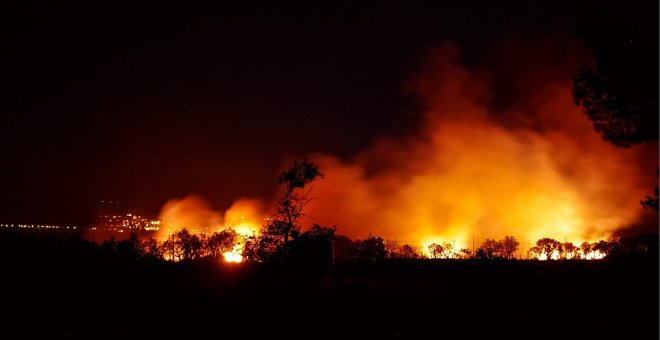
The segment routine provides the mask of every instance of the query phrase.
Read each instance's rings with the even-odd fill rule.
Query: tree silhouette
[[[605,140],[622,147],[629,147],[635,144],[658,140],[659,128],[658,94],[659,90],[658,75],[658,63],[659,57],[657,19],[658,1],[649,1],[644,8],[654,8],[648,11],[640,11],[635,5],[625,6],[628,2],[619,2],[616,7],[607,2],[574,1],[577,21],[577,32],[594,57],[595,65],[591,66],[581,65],[573,80],[573,95],[575,103],[581,107],[593,123],[595,130],[599,132]],[[647,195],[640,203],[645,207],[658,211],[658,186],[655,187],[655,197]]]
[[[527,252],[527,257],[529,258],[540,259],[541,255],[543,254],[541,249],[537,246],[532,246]]]
[[[116,252],[117,241],[115,240],[114,236],[110,236],[109,238],[105,240],[98,246],[97,250],[99,254],[103,257],[107,258],[111,258],[115,256]]]
[[[574,78],[573,96],[576,104],[581,106],[603,138],[619,146],[625,147],[644,142],[658,140],[658,55],[657,2],[651,3],[655,9],[647,12],[635,11],[634,6],[613,8],[606,3],[577,1],[575,5],[578,35],[591,51],[595,62],[593,66],[582,65]]]
[[[607,256],[615,246],[616,242],[610,242],[603,240],[601,240],[594,244],[593,243],[592,249],[593,251],[597,251],[603,256]]]
[[[389,239],[385,240],[385,249],[387,253],[390,258],[395,258],[400,249],[398,242],[399,241],[393,240]]]
[[[313,181],[319,178],[323,178],[323,174],[319,171],[318,166],[304,158],[301,162],[296,161],[291,168],[283,172],[278,179],[281,191],[280,196],[275,203],[275,214],[257,240],[253,240],[249,246],[257,248],[251,253],[262,261],[277,260],[284,260],[288,251],[290,238],[297,238],[300,234],[301,227],[298,223],[299,219],[304,216],[303,210],[310,200],[310,193],[313,187]]]
[[[480,248],[479,254],[479,258],[492,259],[500,257],[501,249],[501,243],[496,241],[492,239],[486,239],[482,244]]]
[[[589,242],[585,241],[580,245],[580,248],[581,252],[582,250],[583,258],[586,259],[588,254],[592,251],[592,246]]]
[[[370,235],[365,239],[357,242],[357,250],[359,258],[373,261],[382,259],[386,257],[387,253],[384,242],[382,238]],[[402,248],[402,255],[404,252],[405,244]]]
[[[545,254],[548,260],[552,259],[552,255],[555,251],[559,254],[561,254],[563,250],[562,245],[559,241],[549,238],[541,238],[536,243],[537,250],[539,255]]]
[[[290,245],[290,249],[287,260],[300,265],[313,266],[319,269],[328,268],[332,262],[333,251],[332,244],[337,227],[323,227],[319,225],[315,225],[303,233],[298,237],[292,240]]]
[[[433,243],[428,246],[428,250],[432,257],[436,259],[441,257],[445,250],[443,246],[439,244]]]
[[[442,254],[443,257],[446,258],[453,258],[454,256],[454,251],[453,246],[451,243],[447,242],[445,242],[442,246],[444,250]]]
[[[221,231],[213,233],[206,241],[205,246],[207,254],[211,257],[216,258],[220,256],[224,253],[232,250],[240,237],[233,229],[226,229]]]
[[[642,206],[646,209],[651,209],[656,211],[657,213],[659,210],[659,193],[660,189],[657,185],[654,190],[654,197],[648,195],[647,194],[645,199],[640,202]],[[660,169],[656,169],[656,175],[657,177],[660,173]]]
[[[301,162],[295,162],[291,168],[283,172],[279,177],[278,182],[282,187],[282,192],[280,197],[276,203],[276,214],[275,223],[277,231],[282,235],[284,245],[286,245],[291,235],[296,236],[301,227],[297,224],[298,219],[304,215],[303,210],[310,200],[311,185],[316,178],[323,178],[323,174],[319,171],[318,166],[306,159]]]
[[[136,232],[131,232],[131,233],[128,239],[117,242],[116,247],[116,252],[118,257],[125,260],[136,261],[143,257],[143,248],[138,236]]]
[[[481,247],[480,247],[476,249],[474,256],[475,259],[483,260],[485,259],[489,259],[487,253],[486,255],[486,251]]]
[[[512,236],[505,236],[504,239],[499,242],[500,244],[501,256],[507,259],[512,259],[519,246],[519,242]]]
[[[562,244],[563,248],[563,254],[562,254],[564,259],[573,259],[577,258],[579,248],[572,243],[570,242],[566,242]]]
[[[180,242],[183,255],[183,260],[190,260],[199,258],[202,256],[203,248],[203,243],[199,236],[195,234],[191,234],[187,229],[183,229],[177,233],[178,242]]]
[[[197,235],[192,235],[187,228],[184,228],[172,234],[162,245],[163,252],[168,259],[175,261],[180,261],[198,259],[204,255],[204,248],[205,246],[203,240]]]
[[[461,248],[459,252],[459,258],[464,259],[468,259],[472,257],[472,255],[473,255],[471,250],[466,248]]]
[[[242,253],[243,258],[250,261],[258,262],[262,260],[259,255],[260,237],[253,235],[247,237],[245,241]]]
[[[347,237],[342,235],[334,235],[333,247],[334,255],[336,259],[354,259],[358,257],[358,252],[356,243]]]
[[[176,242],[175,238],[175,234],[173,232],[167,240],[163,242],[162,247],[165,258],[174,261],[178,261],[182,260],[183,256],[182,248],[180,247],[180,243]]]
[[[660,241],[657,234],[642,234],[634,237],[622,237],[615,242],[609,252],[608,257],[616,254],[617,256],[634,254],[638,255],[642,254],[646,255],[651,254],[657,254]]]
[[[143,255],[145,259],[152,260],[159,260],[163,258],[165,248],[160,246],[157,240],[151,237],[149,237],[142,242]]]
[[[418,256],[415,248],[412,246],[408,244],[404,244],[401,248],[401,257],[403,258],[410,259],[417,258]]]

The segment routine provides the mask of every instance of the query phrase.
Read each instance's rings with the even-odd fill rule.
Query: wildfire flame
[[[238,248],[240,249],[235,249],[230,252],[227,252],[223,253],[223,257],[225,262],[228,262],[239,263],[243,261],[242,251],[243,247]]]
[[[257,200],[247,199],[236,200],[223,214],[213,210],[208,202],[198,195],[193,195],[180,199],[173,199],[167,202],[161,210],[160,218],[167,222],[157,235],[157,239],[161,241],[165,240],[172,234],[184,228],[188,229],[192,234],[199,234],[203,233],[208,235],[225,229],[230,228],[243,237],[234,247],[231,251],[222,254],[226,262],[243,262],[242,252],[244,247],[244,238],[258,233],[265,219],[261,202]]]
[[[246,237],[251,236],[259,232],[265,221],[265,216],[262,202],[254,199],[242,199],[235,201],[232,205],[224,214],[224,225],[233,229],[239,234]]]
[[[363,238],[370,234],[405,243],[422,245],[422,252],[431,243],[450,242],[454,251],[477,246],[487,238],[497,239],[511,234],[520,241],[520,251],[525,251],[538,239],[545,237],[561,240],[608,240],[617,230],[639,223],[643,212],[638,201],[658,183],[651,170],[658,166],[657,145],[621,149],[601,140],[588,119],[573,102],[571,95],[572,77],[583,54],[578,46],[544,42],[527,48],[517,61],[491,68],[509,71],[504,77],[489,69],[468,69],[461,65],[459,52],[452,44],[445,44],[431,53],[426,67],[409,87],[423,102],[424,118],[420,127],[406,136],[382,137],[375,140],[370,147],[347,160],[330,155],[316,154],[312,158],[325,175],[325,179],[315,183],[312,199],[306,207],[306,213],[314,218],[308,223],[336,225],[341,233],[353,238]],[[213,230],[230,226],[243,235],[253,235],[264,223],[263,205],[256,200],[239,200],[223,214],[215,213],[198,196],[168,202],[160,214],[174,225],[183,225],[200,219]],[[226,261],[241,261],[236,249],[225,254]],[[601,254],[579,254],[583,258],[598,258]]]
[[[652,148],[621,149],[602,141],[587,118],[573,102],[571,95],[571,76],[579,62],[575,56],[554,61],[530,51],[529,59],[538,60],[539,64],[527,66],[518,79],[511,79],[507,86],[523,89],[509,105],[495,105],[497,94],[485,74],[460,66],[458,50],[447,43],[432,54],[428,66],[411,87],[424,101],[425,118],[419,130],[405,137],[387,137],[376,140],[371,147],[347,161],[328,155],[317,154],[313,159],[325,173],[325,179],[316,184],[312,201],[307,208],[315,223],[337,225],[341,233],[358,239],[373,234],[411,244],[427,244],[434,240],[455,242],[457,250],[467,246],[475,236],[478,241],[512,235],[521,240],[521,249],[542,237],[578,240],[608,239],[616,229],[638,222],[642,211],[638,201],[653,185],[646,175],[655,165],[641,167],[639,162],[646,155],[657,163],[657,155]]]

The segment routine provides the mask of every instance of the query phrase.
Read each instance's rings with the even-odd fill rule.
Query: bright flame
[[[588,253],[587,252],[586,257],[582,252],[581,254],[582,258],[588,260],[598,259],[602,259],[606,256],[598,251],[592,251]]]
[[[243,257],[240,252],[235,252],[233,249],[231,252],[227,252],[223,253],[224,260],[225,262],[229,262],[238,263],[243,261]]]
[[[235,201],[232,205],[224,214],[224,222],[225,226],[233,228],[237,233],[246,236],[251,236],[259,232],[265,221],[265,216],[263,213],[263,205],[260,201],[252,199],[243,199]]]
[[[439,257],[444,258],[455,258],[460,255],[460,250],[464,248],[472,250],[471,249],[472,246],[465,241],[469,236],[461,233],[453,233],[448,237],[444,238],[440,236],[436,236],[428,237],[423,238],[421,244],[421,249],[422,255],[429,258],[433,258],[433,253],[429,250],[429,246],[435,243],[444,247],[448,243],[451,247],[450,251],[445,252]]]
[[[161,241],[168,239],[172,234],[186,227],[193,234],[203,233],[207,235],[229,228],[233,229],[238,234],[244,237],[252,236],[259,233],[265,219],[261,201],[249,199],[241,199],[234,202],[231,207],[222,214],[212,209],[207,201],[197,195],[193,195],[180,199],[173,199],[167,202],[161,210],[160,218],[165,222],[156,237]],[[243,262],[242,254],[245,244],[244,238],[230,251],[222,254],[225,262]]]
[[[556,260],[560,259],[560,255],[558,251],[556,250],[554,250],[551,254],[550,259],[552,260]],[[547,254],[543,253],[538,256],[539,261],[540,260],[543,261],[548,260],[548,258]]]

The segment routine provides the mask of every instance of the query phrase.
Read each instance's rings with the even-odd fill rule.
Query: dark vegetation
[[[576,32],[592,54],[593,60],[580,66],[573,79],[573,95],[575,103],[580,106],[592,122],[595,130],[607,141],[619,147],[629,147],[640,144],[659,141],[659,120],[658,101],[660,92],[658,78],[659,67],[658,1],[604,2],[579,0],[574,2],[574,12],[576,16]],[[657,182],[652,195],[647,195],[640,202],[644,208],[658,211],[658,198],[659,190]]]
[[[89,338],[107,337],[166,336],[197,338],[212,336],[255,336],[354,337],[443,336],[528,338],[535,333],[535,337],[588,338],[606,339],[615,338],[658,338],[658,263],[657,236],[619,240],[606,258],[599,261],[568,260],[554,261],[491,259],[434,259],[384,258],[381,246],[374,246],[375,252],[360,253],[368,243],[380,243],[378,239],[351,241],[360,255],[332,260],[330,253],[304,247],[306,241],[289,249],[290,258],[266,262],[225,263],[211,257],[173,262],[152,256],[129,239],[117,242],[111,241],[98,245],[78,238],[38,237],[22,235],[12,229],[0,232],[0,262],[3,274],[0,286],[5,314],[0,332],[7,335]]]
[[[583,64],[575,75],[573,92],[575,103],[580,105],[592,122],[596,131],[606,140],[618,146],[626,147],[645,142],[658,141],[658,95],[659,91],[658,76],[658,3],[650,1],[632,3],[631,5],[607,3],[584,1],[574,1],[574,7],[577,20],[576,32],[593,55],[591,65]]]

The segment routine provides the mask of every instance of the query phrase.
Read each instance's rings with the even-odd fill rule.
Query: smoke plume
[[[423,118],[417,129],[404,136],[378,138],[366,149],[347,160],[325,154],[311,155],[326,177],[314,183],[313,198],[306,208],[308,224],[337,225],[339,233],[354,238],[364,238],[370,234],[407,243],[453,242],[456,248],[469,247],[475,238],[478,244],[486,238],[500,239],[506,235],[514,236],[524,244],[545,237],[576,243],[608,238],[617,231],[640,222],[645,216],[639,202],[656,184],[653,173],[658,164],[657,145],[620,149],[604,141],[593,129],[590,121],[573,102],[571,93],[572,77],[584,53],[577,43],[550,40],[529,44],[513,39],[505,43],[479,68],[467,68],[461,63],[459,50],[448,42],[430,52],[427,63],[406,88],[422,102]],[[160,214],[173,225],[199,228],[206,232],[230,226],[247,235],[264,225],[265,205],[256,200],[239,200],[223,214],[214,211],[198,195],[168,202]]]
[[[452,44],[445,44],[430,53],[429,61],[408,88],[423,101],[424,119],[418,130],[404,137],[384,137],[377,140],[370,147],[349,160],[321,154],[312,157],[326,175],[314,188],[314,198],[307,208],[315,223],[338,226],[338,232],[354,238],[363,238],[370,234],[411,243],[446,241],[461,243],[456,247],[466,247],[475,236],[478,241],[512,235],[524,242],[532,242],[542,237],[578,242],[607,238],[619,228],[634,224],[643,213],[638,200],[653,189],[648,177],[657,165],[639,166],[650,148],[621,149],[601,140],[584,114],[574,105],[571,94],[571,76],[579,62],[578,54],[551,43],[540,43],[518,54],[518,60],[505,62],[492,58],[500,73],[486,69],[470,70],[460,64],[460,53]]]
[[[213,209],[205,199],[198,195],[192,195],[179,199],[170,199],[161,209],[160,218],[163,222],[157,237],[161,241],[166,239],[173,233],[185,227],[193,233],[203,233],[210,234],[228,228],[232,228],[240,234],[248,236],[259,230],[263,223],[264,216],[262,203],[258,200],[250,199],[240,199],[234,202],[230,208],[226,210],[223,214]]]

